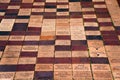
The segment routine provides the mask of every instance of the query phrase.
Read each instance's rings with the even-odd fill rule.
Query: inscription
[[[120,63],[120,59],[112,58],[110,58],[110,62],[113,63]]]
[[[30,71],[28,72],[17,72],[15,76],[15,79],[19,80],[20,79],[33,80],[33,76],[34,72]]]
[[[54,65],[54,70],[57,71],[71,71],[72,70],[72,66],[69,64],[58,64]]]
[[[73,70],[76,71],[90,71],[90,65],[88,64],[73,64]]]
[[[109,65],[101,64],[93,64],[92,67],[93,71],[104,71],[102,70],[106,71],[110,71],[110,69]]]
[[[55,74],[55,78],[64,78],[62,79],[66,78],[70,78],[71,77],[72,79],[72,72],[68,71],[55,71],[54,76]]]
[[[73,71],[73,75],[74,79],[76,77],[92,77],[91,72],[92,71]]]
[[[0,79],[6,80],[4,79],[9,79],[13,80],[14,75],[14,71],[12,74],[12,72],[8,72],[4,73],[6,72],[1,72],[0,75]]]
[[[38,46],[23,46],[22,51],[37,51],[38,50]]]
[[[38,71],[52,71],[53,69],[53,64],[37,64],[35,70]]]

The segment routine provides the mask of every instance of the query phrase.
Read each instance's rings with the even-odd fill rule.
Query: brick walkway
[[[120,8],[117,0],[0,0],[0,80],[120,80]]]

